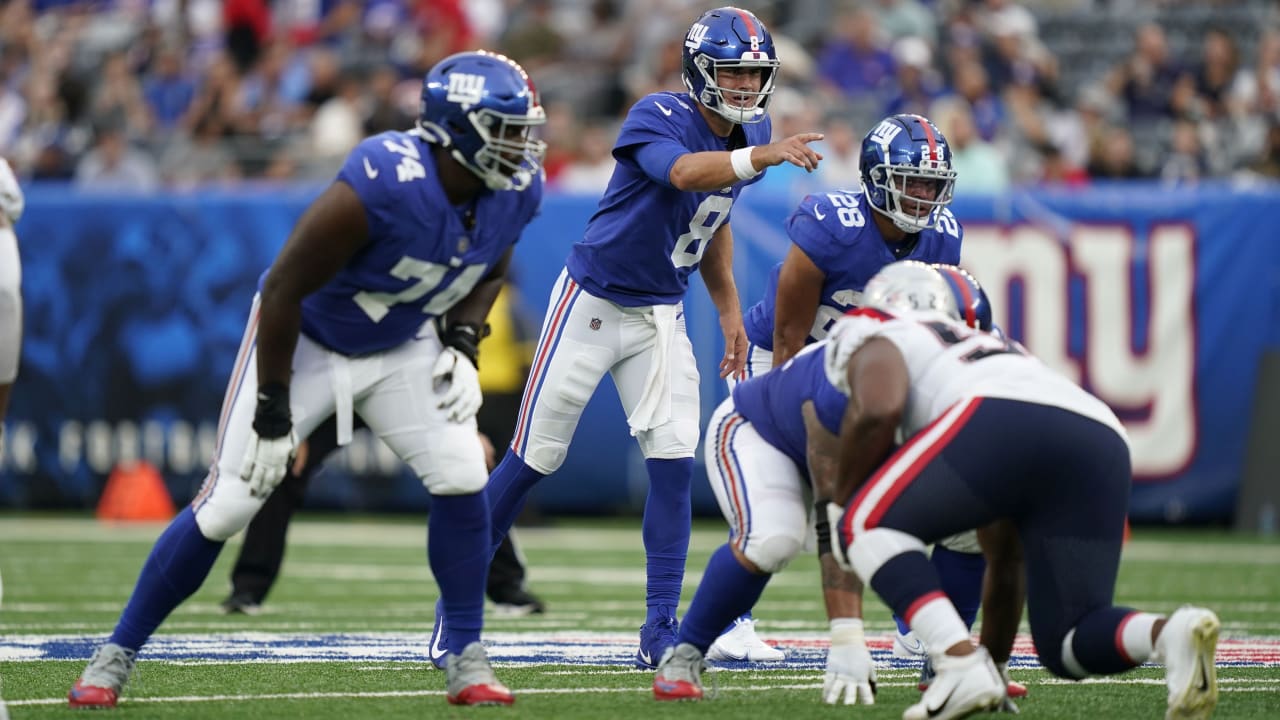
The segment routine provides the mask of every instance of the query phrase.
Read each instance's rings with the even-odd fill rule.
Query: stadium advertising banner
[[[1081,191],[1023,192],[1001,198],[958,199],[952,208],[965,226],[962,262],[984,283],[1000,324],[1049,364],[1106,400],[1126,424],[1133,448],[1136,479],[1130,515],[1137,521],[1226,521],[1232,514],[1242,469],[1255,393],[1256,370],[1263,352],[1280,349],[1280,245],[1273,240],[1280,223],[1280,190],[1115,185]],[[258,278],[317,188],[253,190],[143,198],[76,194],[34,187],[19,229],[26,322],[21,372],[8,417],[7,447],[0,463],[0,508],[93,507],[117,464],[142,458],[158,468],[177,503],[194,497],[212,455],[219,408]],[[647,487],[643,463],[611,387],[603,387],[587,409],[564,467],[535,491],[535,500],[548,512],[607,512],[639,509]],[[379,442],[362,431],[311,484],[308,506],[357,510],[422,509],[429,503],[422,487]],[[539,317],[566,253],[594,210],[594,198],[551,196],[517,248],[516,280],[529,313]],[[768,270],[787,251],[782,222],[796,203],[748,194],[733,210],[736,272],[745,307],[759,299]],[[727,393],[715,370],[723,348],[718,322],[704,289],[696,283],[686,304],[686,320],[702,373],[704,420]],[[715,500],[705,482],[695,482],[695,510],[716,515]]]

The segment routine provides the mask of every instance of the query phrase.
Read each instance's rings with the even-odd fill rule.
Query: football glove
[[[444,347],[434,364],[432,372],[433,387],[440,398],[438,408],[446,411],[449,420],[458,423],[465,422],[474,416],[482,405],[482,398],[477,369],[463,352],[453,347]]]
[[[282,383],[272,382],[259,386],[254,418],[244,460],[242,464],[240,476],[250,487],[250,494],[255,497],[266,498],[282,480],[291,462],[298,441],[292,430],[288,386]]]
[[[296,436],[291,432],[279,438],[261,438],[256,430],[251,430],[249,441],[241,471],[241,478],[250,485],[250,493],[253,497],[266,498],[282,480],[290,464],[296,445]]]
[[[842,694],[846,705],[861,703],[868,705],[874,704],[876,688],[876,673],[874,663],[865,642],[862,619],[853,618],[838,618],[831,621],[831,640],[823,686],[823,699],[826,704],[839,704]]]

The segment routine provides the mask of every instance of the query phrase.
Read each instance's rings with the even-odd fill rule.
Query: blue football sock
[[[741,565],[734,555],[730,546],[726,543],[716,550],[712,555],[699,585],[679,629],[678,641],[692,644],[705,654],[725,626],[746,609],[752,608],[758,600],[771,576],[753,573]]]
[[[537,482],[545,476],[530,467],[509,448],[502,460],[491,474],[485,489],[491,516],[491,553],[496,553],[497,549],[524,507],[528,494]]]
[[[645,460],[650,482],[642,523],[642,532],[647,561],[646,610],[646,623],[662,617],[674,617],[679,603],[691,529],[691,502],[690,493],[693,468],[693,458]]]
[[[429,518],[427,547],[429,564],[440,590],[441,600],[448,623],[448,650],[459,655],[468,644],[479,640],[483,622],[484,595],[490,557],[488,539],[490,534],[488,505],[485,493],[478,492],[467,495],[433,495]]]
[[[896,624],[899,633],[904,635],[911,632],[909,625],[902,619],[894,613],[893,618]]]
[[[983,582],[986,564],[982,554],[960,552],[935,544],[930,560],[938,574],[943,591],[952,602],[967,627],[972,628],[981,605]]]
[[[172,611],[199,588],[211,570],[224,543],[208,540],[201,534],[191,507],[187,506],[174,519],[157,540],[143,567],[132,594],[111,636],[110,641],[128,649],[138,650]]]

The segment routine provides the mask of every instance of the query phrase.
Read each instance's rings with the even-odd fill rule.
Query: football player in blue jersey
[[[651,669],[673,639],[691,523],[690,490],[700,417],[698,370],[684,326],[682,303],[691,273],[699,270],[719,314],[726,349],[719,367],[722,376],[742,370],[747,345],[732,267],[731,211],[738,194],[767,168],[786,162],[813,171],[822,157],[808,145],[823,136],[805,132],[770,144],[771,125],[766,112],[780,67],[769,31],[752,13],[726,6],[704,13],[689,28],[682,47],[685,93],[661,92],[642,97],[628,112],[612,152],[618,164],[582,239],[572,247],[565,267],[552,292],[510,448],[491,477],[488,487],[496,542],[512,524],[534,484],[561,466],[582,411],[606,372],[612,376],[632,431],[644,455],[650,481],[641,530],[647,559],[646,613],[635,663]],[[452,633],[453,617],[438,614],[434,637]]]
[[[947,140],[931,121],[918,115],[902,114],[885,118],[867,133],[861,143],[862,188],[836,189],[806,197],[785,223],[792,243],[785,259],[773,268],[763,298],[744,313],[749,346],[745,373],[727,379],[731,389],[741,378],[755,376],[787,361],[807,344],[825,338],[833,321],[860,304],[864,284],[884,266],[901,259],[952,264],[959,263],[963,228],[948,208],[956,177]],[[984,566],[976,546],[965,544],[955,547],[939,545],[933,558],[968,618],[976,617]],[[711,647],[707,658],[714,660],[777,660],[782,653],[760,641],[750,629],[755,623],[747,616],[736,619],[732,627]],[[904,657],[923,656],[923,650],[902,623],[895,639],[895,654]],[[821,513],[815,514],[819,546],[829,548],[829,530]],[[836,571],[828,555],[823,557],[822,566]]]
[[[25,197],[7,161],[0,157],[0,458],[5,452],[4,423],[13,383],[18,373],[22,333],[21,263],[14,228],[22,214],[25,204]]]
[[[161,622],[202,584],[226,540],[247,525],[285,474],[297,437],[306,437],[323,419],[336,412],[339,442],[349,441],[354,412],[420,477],[433,498],[428,525],[428,560],[453,625],[447,652],[447,700],[454,704],[511,704],[514,696],[495,676],[479,638],[490,549],[485,460],[474,417],[482,400],[475,366],[483,322],[500,289],[517,239],[541,205],[543,144],[534,134],[546,117],[535,88],[523,68],[505,56],[481,51],[455,54],[436,64],[424,78],[419,125],[413,131],[380,133],[361,142],[349,155],[335,181],[306,210],[260,284],[224,402],[213,465],[197,497],[162,533],[108,642],[99,647],[68,695],[71,707],[113,707],[133,669],[136,655]]]
[[[699,674],[717,631],[758,599],[772,575],[785,567],[804,545],[814,495],[830,497],[834,454],[814,451],[813,439],[837,433],[849,399],[827,380],[824,362],[828,348],[825,340],[808,346],[779,368],[738,384],[713,415],[704,448],[709,480],[731,529],[730,541],[714,552],[678,633],[679,646],[666,657],[654,679],[653,692],[658,700],[698,699],[703,695]],[[863,634],[861,585],[855,576],[836,567],[829,546],[821,550],[833,567],[823,567],[823,591],[832,634],[823,692],[824,702],[873,703],[876,674]],[[990,307],[976,282],[957,268],[907,261],[891,266],[895,271],[934,280],[930,293],[921,292],[905,297],[895,296],[894,272],[877,273],[865,286],[867,300],[883,307],[882,297],[914,307],[935,309],[978,328],[991,328]]]

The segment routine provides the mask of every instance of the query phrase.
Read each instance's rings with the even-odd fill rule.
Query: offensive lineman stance
[[[454,54],[431,68],[424,80],[419,127],[411,132],[387,132],[366,139],[351,152],[336,179],[301,217],[272,267],[263,276],[223,405],[215,461],[198,496],[159,537],[109,641],[98,649],[68,695],[71,707],[114,707],[140,649],[162,621],[203,583],[226,539],[245,527],[284,475],[297,440],[336,411],[339,442],[349,441],[354,411],[420,477],[432,496],[427,557],[454,626],[446,662],[448,699],[453,704],[510,704],[515,699],[492,671],[480,637],[490,534],[484,456],[473,418],[481,403],[475,353],[485,318],[499,291],[518,236],[539,209],[542,192],[541,158],[546,146],[530,133],[546,119],[535,88],[522,68],[505,56],[481,51]]]

